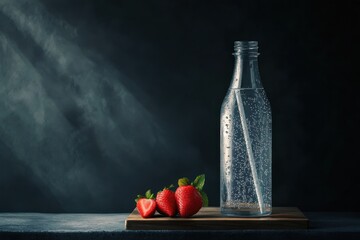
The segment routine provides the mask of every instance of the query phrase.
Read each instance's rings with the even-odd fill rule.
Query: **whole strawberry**
[[[154,194],[151,193],[151,190],[149,190],[145,193],[145,197],[139,194],[135,200],[138,211],[143,218],[147,218],[151,217],[155,214],[156,208],[156,202],[154,198]]]
[[[176,201],[179,214],[182,217],[190,217],[197,213],[201,208],[203,206],[208,206],[208,199],[206,194],[202,191],[205,181],[205,175],[200,175],[195,179],[193,183],[190,184],[189,178],[182,178],[177,181],[179,186],[176,191],[175,194]]]
[[[161,214],[166,216],[173,217],[177,214],[177,208],[175,196],[175,193],[168,188],[174,187],[171,184],[167,189],[166,186],[163,190],[158,192],[156,198],[157,211]]]

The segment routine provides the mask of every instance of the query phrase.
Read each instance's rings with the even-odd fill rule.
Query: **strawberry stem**
[[[190,184],[190,180],[188,178],[184,177],[185,178],[180,178],[178,181],[178,185],[181,186],[186,186]]]

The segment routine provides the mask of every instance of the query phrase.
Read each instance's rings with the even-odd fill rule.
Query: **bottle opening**
[[[232,55],[248,54],[250,54],[254,56],[260,55],[258,53],[258,42],[256,41],[235,41],[234,44],[234,54]]]

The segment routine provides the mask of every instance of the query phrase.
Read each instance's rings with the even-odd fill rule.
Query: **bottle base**
[[[262,217],[271,215],[272,211],[270,210],[272,210],[270,206],[265,206],[265,208],[263,212],[261,212],[257,204],[254,206],[256,204],[241,204],[241,206],[224,206],[220,208],[221,214],[226,216],[239,217]],[[247,205],[246,206],[246,207],[243,206]]]
[[[263,217],[271,215],[271,211],[266,212],[262,213],[258,211],[244,210],[236,210],[232,209],[230,210],[221,210],[221,214],[226,216],[233,217]]]

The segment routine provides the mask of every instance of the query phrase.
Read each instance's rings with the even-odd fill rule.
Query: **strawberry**
[[[202,206],[208,206],[208,199],[206,194],[202,191],[205,181],[205,175],[200,175],[190,184],[189,178],[182,178],[178,180],[178,187],[175,193],[175,197],[180,217],[190,217],[195,214],[200,210]]]
[[[141,195],[137,195],[137,196],[136,200],[135,200],[138,211],[143,218],[147,218],[151,217],[155,214],[156,208],[156,202],[154,198],[154,194],[151,193],[151,190],[149,190],[145,193],[145,197]]]
[[[157,211],[161,214],[166,216],[173,217],[177,214],[177,208],[175,196],[175,193],[168,188],[174,187],[171,184],[167,189],[166,186],[163,190],[158,192],[156,198]]]

